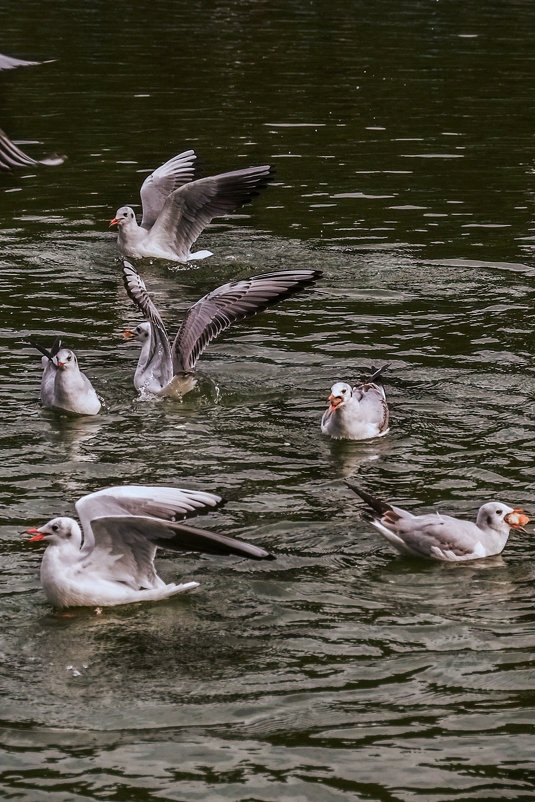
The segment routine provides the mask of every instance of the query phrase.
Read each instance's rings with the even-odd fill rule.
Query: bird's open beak
[[[64,369],[65,367],[65,363],[61,362],[62,361],[57,361],[57,367],[61,369]]]
[[[115,217],[115,218],[112,219],[109,224],[109,227],[111,227],[120,223],[119,219]]]
[[[132,339],[135,335],[134,334],[130,329],[126,329],[123,333],[123,338],[126,340]]]
[[[29,542],[36,541],[38,541],[44,539],[44,534],[39,531],[39,529],[35,528],[31,528],[25,531],[27,532],[25,533],[33,535],[33,537],[31,537]]]
[[[530,522],[530,518],[526,515],[522,509],[514,509],[513,512],[509,513],[504,516],[504,521],[512,528],[520,530],[525,532],[524,526]]]
[[[333,411],[343,400],[344,399],[340,396],[335,396],[332,393],[328,398],[329,403],[330,401],[330,410]]]

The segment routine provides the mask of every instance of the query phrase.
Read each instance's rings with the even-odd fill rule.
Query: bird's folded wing
[[[177,189],[168,196],[158,218],[150,232],[150,242],[165,247],[171,247],[182,259],[186,260],[191,246],[213,218],[231,213],[254,198],[267,183],[270,177],[270,165],[264,165],[225,173],[196,180]]]
[[[295,270],[260,275],[224,285],[203,297],[189,309],[172,346],[173,364],[174,373],[191,371],[207,345],[219,334],[237,321],[255,314],[300,290],[320,276],[322,272],[313,270]]]
[[[459,520],[446,515],[430,514],[411,519],[405,518],[399,520],[393,524],[388,524],[388,528],[400,537],[409,547],[413,551],[424,556],[433,556],[437,551],[443,554],[450,554],[458,558],[468,557],[474,553],[474,549],[481,537],[481,533],[473,522]]]
[[[140,190],[143,212],[141,227],[149,230],[153,225],[161,211],[169,194],[192,180],[194,176],[194,163],[197,158],[193,150],[187,150],[169,160],[154,171],[145,179]]]

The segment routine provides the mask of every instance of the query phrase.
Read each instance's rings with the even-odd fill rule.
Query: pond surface
[[[535,7],[530,0],[503,2],[300,2],[268,0],[125,3],[5,0],[0,9],[1,53],[57,62],[0,73],[0,125],[35,158],[56,151],[69,154],[64,166],[0,174],[0,267],[2,298],[0,525],[2,616],[2,798],[19,801],[124,800],[299,802],[534,799],[535,548],[531,534],[514,533],[502,557],[463,565],[424,564],[397,556],[366,521],[363,506],[343,483],[355,476],[371,491],[418,512],[439,508],[472,519],[482,502],[496,498],[535,513],[535,445],[533,151],[533,38]],[[192,146],[207,174],[268,162],[276,168],[275,182],[250,205],[209,227],[197,243],[215,256],[184,270],[155,262],[139,266],[172,332],[191,303],[224,281],[272,270],[319,267],[324,273],[318,285],[224,334],[201,358],[199,388],[181,402],[138,399],[132,381],[138,351],[121,340],[122,328],[140,319],[124,292],[114,235],[106,228],[118,205],[137,204],[142,178],[169,157]],[[226,506],[196,520],[199,525],[269,547],[279,558],[258,564],[231,557],[159,554],[159,573],[170,581],[184,577],[201,583],[197,593],[162,603],[58,614],[46,603],[38,581],[41,551],[19,533],[58,514],[72,514],[77,497],[103,487],[131,482],[169,484],[213,491],[227,498]],[[392,432],[380,441],[334,443],[320,435],[319,422],[334,379],[354,380],[386,361]],[[65,420],[39,408],[40,358],[22,340],[30,335],[50,344],[58,333],[74,349],[106,405],[96,419]]]

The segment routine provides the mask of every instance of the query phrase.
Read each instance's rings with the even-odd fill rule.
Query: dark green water
[[[1,444],[2,739],[0,792],[4,800],[58,802],[75,800],[287,802],[534,799],[534,734],[535,548],[532,535],[514,534],[502,558],[463,565],[422,564],[397,557],[368,524],[342,478],[357,475],[372,490],[414,510],[443,509],[471,518],[481,503],[495,497],[535,512],[535,446],[533,152],[533,2],[292,2],[86,3],[5,1],[0,7],[0,52],[29,59],[58,58],[56,63],[0,74],[0,125],[35,157],[56,150],[70,156],[64,167],[0,174],[0,269],[3,303],[0,370]],[[209,228],[197,244],[215,251],[211,259],[182,271],[151,263],[141,269],[171,330],[190,303],[225,280],[269,270],[311,267],[325,271],[320,286],[229,332],[201,358],[201,388],[181,403],[139,401],[131,383],[138,353],[119,334],[136,316],[124,293],[115,243],[106,226],[119,204],[136,202],[145,173],[187,147],[196,148],[207,174],[267,162],[276,166],[276,182],[251,206]],[[108,485],[134,482],[172,483],[219,492],[227,505],[198,524],[267,546],[279,555],[275,563],[248,563],[235,558],[159,556],[161,575],[200,581],[197,594],[165,603],[58,615],[45,602],[37,577],[41,554],[18,533],[57,514],[71,514],[78,496]],[[391,434],[377,443],[331,443],[320,435],[319,422],[333,379],[353,379],[382,360],[391,363],[386,387],[392,414]],[[39,409],[40,359],[20,341],[29,334],[51,341],[58,333],[74,348],[106,405],[99,418],[67,422]]]

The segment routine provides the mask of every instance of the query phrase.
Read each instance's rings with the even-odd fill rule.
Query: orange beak
[[[340,396],[335,396],[331,394],[328,398],[328,400],[330,403],[330,409],[331,411],[335,409],[343,400],[344,399]]]
[[[31,528],[27,530],[26,529],[27,534],[31,534],[35,536],[31,537],[29,542],[36,541],[38,541],[44,539],[44,535],[36,528]]]
[[[523,527],[530,522],[530,518],[526,515],[522,509],[514,509],[513,512],[509,513],[504,516],[504,520],[511,528],[518,529],[522,531],[525,531]]]
[[[132,339],[135,335],[133,333],[130,329],[126,329],[123,333],[123,338],[126,340]]]
[[[57,364],[58,368],[63,369],[64,369],[65,365],[66,364],[58,360]]]
[[[114,218],[110,221],[109,226],[110,227],[111,227],[115,225],[119,224],[120,220],[118,218]]]

